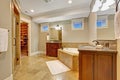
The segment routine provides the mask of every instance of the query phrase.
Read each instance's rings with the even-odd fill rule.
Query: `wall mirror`
[[[62,26],[59,24],[54,23],[50,23],[49,26],[49,37],[50,39],[48,40],[53,41],[62,41]]]

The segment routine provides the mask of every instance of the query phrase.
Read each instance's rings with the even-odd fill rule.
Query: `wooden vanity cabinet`
[[[101,51],[102,52],[97,51],[99,52],[95,51],[85,51],[81,50],[83,51],[79,51],[79,80],[116,80],[116,56],[117,52],[103,52]]]
[[[48,56],[57,57],[58,53],[57,54],[58,51],[57,50],[61,48],[61,43],[46,43],[46,55]]]

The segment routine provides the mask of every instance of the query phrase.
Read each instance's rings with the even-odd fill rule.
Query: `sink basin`
[[[82,46],[82,48],[87,49],[102,49],[104,47],[101,45],[94,46],[90,45],[86,45],[88,46]]]
[[[89,45],[87,46],[82,46],[82,48],[89,49],[95,49],[97,47]]]

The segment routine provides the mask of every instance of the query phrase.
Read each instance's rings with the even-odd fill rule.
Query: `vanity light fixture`
[[[62,30],[62,27],[58,25],[56,27],[55,25],[55,30]]]
[[[71,4],[72,4],[72,0],[68,0],[68,3]]]

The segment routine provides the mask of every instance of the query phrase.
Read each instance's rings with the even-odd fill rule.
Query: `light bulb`
[[[29,10],[32,12],[34,12],[34,10]]]
[[[71,4],[72,2],[72,0],[69,0],[68,3]]]

